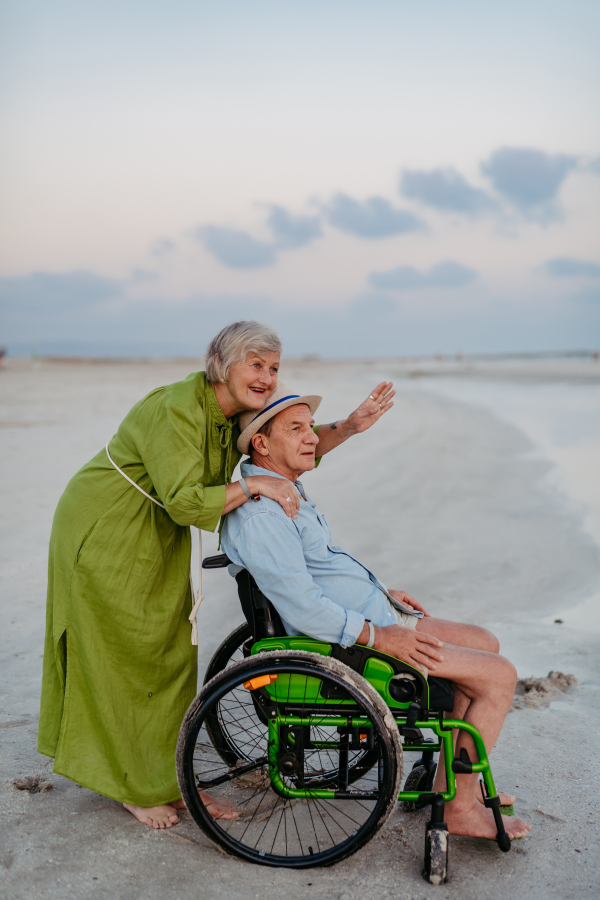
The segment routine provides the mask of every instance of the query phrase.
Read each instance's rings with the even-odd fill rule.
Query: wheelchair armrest
[[[231,562],[225,554],[219,554],[213,556],[207,557],[202,560],[202,569],[214,569],[228,566]]]

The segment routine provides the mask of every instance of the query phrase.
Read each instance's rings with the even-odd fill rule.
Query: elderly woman
[[[197,652],[190,639],[190,525],[213,532],[224,514],[248,501],[247,490],[279,502],[288,516],[295,517],[299,500],[284,480],[258,476],[230,484],[237,461],[238,413],[262,410],[277,382],[281,348],[278,336],[269,328],[254,322],[237,322],[220,331],[206,350],[206,370],[150,393],[130,410],[112,440],[71,479],[57,506],[50,541],[47,616],[38,751],[55,759],[54,771],[120,802],[142,822],[159,829],[177,823],[176,809],[182,806],[175,770],[175,747],[180,723],[197,690]],[[390,384],[382,383],[349,418],[319,431],[318,455],[323,455],[354,433],[365,430],[392,406]],[[231,807],[204,795],[211,815],[228,818],[237,815]]]

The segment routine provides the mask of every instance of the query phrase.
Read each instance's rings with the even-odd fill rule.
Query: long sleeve
[[[223,464],[224,452],[219,443],[219,432],[207,422],[207,415],[190,383],[181,382],[164,389],[158,389],[138,404],[125,419],[117,435],[117,447],[121,442],[126,452],[125,462],[139,458],[159,501],[163,503],[168,514],[179,525],[194,525],[208,531],[216,529],[226,501],[227,466]],[[145,478],[137,476],[135,465],[131,475],[144,487]]]
[[[206,488],[201,481],[205,468],[205,441],[199,444],[198,436],[206,433],[206,428],[202,426],[203,413],[200,409],[194,418],[185,406],[179,406],[172,403],[166,403],[157,409],[148,438],[147,446],[141,449],[142,459],[158,494],[171,518],[179,525],[193,525],[212,532],[216,529],[226,501],[225,484]]]
[[[347,610],[326,596],[307,570],[300,536],[294,521],[271,510],[258,510],[243,521],[238,532],[233,536],[229,530],[223,537],[223,544],[231,560],[251,570],[257,584],[274,605],[284,621],[298,633],[307,634],[313,638],[349,646],[355,642],[364,625],[365,616],[353,610]]]

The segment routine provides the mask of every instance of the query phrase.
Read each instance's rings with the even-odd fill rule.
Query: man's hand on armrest
[[[444,644],[436,638],[411,628],[395,624],[386,627],[374,626],[375,636],[373,648],[403,661],[420,669],[425,665],[429,671],[434,671],[436,667],[435,663],[443,661],[443,657],[435,648],[442,648]],[[369,639],[369,627],[366,621],[356,643],[366,645]]]

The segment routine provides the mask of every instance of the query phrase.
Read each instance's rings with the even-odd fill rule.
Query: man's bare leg
[[[477,727],[489,753],[494,746],[513,698],[516,681],[516,671],[510,662],[495,652],[454,645],[449,642],[449,635],[456,637],[461,626],[429,617],[418,622],[418,630],[437,637],[445,643],[442,651],[443,661],[436,662],[435,675],[449,679],[469,701],[462,718]],[[492,812],[476,801],[479,776],[475,775],[457,775],[457,794],[455,799],[446,805],[446,819],[450,833],[478,837],[495,838],[496,829]],[[503,820],[506,831],[512,837],[523,837],[532,827],[516,817],[504,816]],[[472,738],[460,730],[456,745],[458,754],[463,746],[472,758],[477,758]],[[464,626],[470,629],[476,626]]]
[[[454,687],[454,711],[450,714],[446,714],[446,718],[464,719],[467,710],[470,702],[468,698],[456,687]],[[446,780],[444,755],[442,751],[439,756],[435,779],[432,787],[432,791],[437,792],[444,792],[446,789]],[[517,798],[502,791],[498,791],[498,795],[502,806],[512,806]],[[483,805],[483,798],[478,788],[475,793],[476,799]],[[455,748],[458,734],[458,729],[453,729],[453,744]]]
[[[499,642],[495,635],[487,629],[479,626],[439,619],[432,617],[426,617],[417,623],[417,629],[432,634],[441,640],[459,646],[495,653],[499,653]],[[454,690],[455,702],[451,718],[464,719],[470,701],[455,685]],[[439,792],[444,791],[446,786],[444,755],[440,753],[434,784],[432,790]],[[504,792],[499,791],[501,806],[512,806],[517,798]],[[458,730],[453,729],[453,743],[456,747]],[[476,799],[483,804],[483,798],[478,788],[476,794]]]

